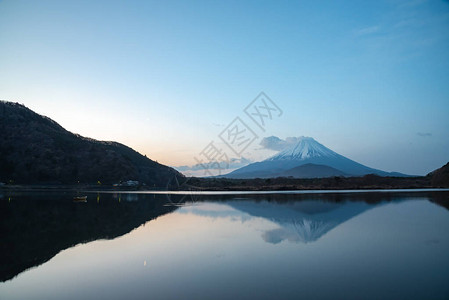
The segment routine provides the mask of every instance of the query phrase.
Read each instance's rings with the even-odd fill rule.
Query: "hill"
[[[431,181],[433,186],[438,187],[449,187],[449,161],[447,164],[440,168],[436,170],[435,170],[427,175],[432,178]]]
[[[100,182],[110,184],[128,180],[135,180],[150,186],[165,186],[169,180],[175,176],[182,176],[176,170],[158,163],[122,144],[115,142],[105,142],[83,137],[66,130],[53,120],[38,114],[24,106],[16,103],[0,101],[0,182],[13,182],[19,184],[61,184],[94,183]]]

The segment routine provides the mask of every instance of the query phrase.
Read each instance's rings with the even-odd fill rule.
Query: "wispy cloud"
[[[421,137],[431,137],[432,135],[432,133],[428,132],[418,132],[417,135]]]
[[[393,63],[406,61],[418,58],[426,53],[433,47],[438,47],[438,45],[447,40],[447,32],[442,28],[446,28],[449,23],[449,14],[447,10],[443,9],[436,11],[432,7],[436,5],[427,0],[408,0],[392,2],[391,9],[378,19],[378,23],[361,25],[353,29],[352,33],[354,37],[360,39],[360,44],[368,55],[372,55],[375,57],[382,55]]]
[[[189,166],[186,165],[182,166],[174,166],[175,169],[181,172],[192,171],[204,171],[206,166],[208,170],[227,170],[239,168],[247,165],[253,162],[252,160],[242,157],[238,158],[232,158],[228,160],[230,161],[224,161],[214,164],[197,164]]]
[[[376,25],[377,26],[372,26],[363,28],[356,30],[355,31],[355,35],[359,37],[362,36],[373,34],[379,32],[381,28],[380,26]]]
[[[399,7],[415,7],[423,4],[429,1],[427,0],[407,0],[400,4],[399,3]]]

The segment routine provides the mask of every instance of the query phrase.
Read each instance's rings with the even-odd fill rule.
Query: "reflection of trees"
[[[36,196],[13,196],[11,202],[8,201],[9,197],[3,197],[0,201],[0,281],[8,280],[27,269],[44,263],[61,251],[77,244],[100,239],[112,239],[127,233],[146,222],[164,214],[174,211],[176,207],[164,206],[165,200],[164,196],[144,195],[134,195],[130,196],[123,194],[120,202],[111,194],[89,194],[87,203],[72,203],[73,195],[49,194]]]

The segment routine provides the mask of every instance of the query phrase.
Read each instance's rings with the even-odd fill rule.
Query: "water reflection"
[[[11,202],[12,196],[8,197],[8,201],[0,200],[0,236],[2,237],[0,245],[0,281],[8,280],[26,269],[44,263],[62,250],[78,244],[101,239],[112,239],[127,233],[150,220],[167,213],[172,212],[174,208],[164,206],[166,197],[160,196],[156,199],[151,196],[152,201],[144,201],[151,195],[141,195],[141,201],[137,201],[137,195],[125,194],[126,201],[116,202],[116,197],[110,194],[89,194],[87,203],[77,203],[72,201],[73,197],[72,193],[18,193]]]
[[[449,236],[449,214],[447,210],[448,193],[346,195],[342,194],[314,195],[234,195],[202,196],[186,203],[185,197],[168,199],[164,195],[118,194],[93,193],[88,195],[88,202],[81,205],[72,202],[70,194],[47,194],[15,194],[14,201],[8,202],[9,194],[0,201],[1,273],[3,281],[19,275],[0,284],[0,298],[11,299],[200,299],[386,299],[445,299],[449,294],[447,279],[449,275]]]
[[[279,228],[265,231],[262,236],[265,241],[269,243],[276,244],[284,240],[292,242],[297,242],[308,243],[316,241],[328,232],[348,220],[375,206],[362,202],[351,202],[339,203],[308,201],[283,204],[276,204],[268,202],[261,203],[239,202],[229,204],[234,208],[247,213],[252,216],[259,217],[269,220],[279,225]]]
[[[300,243],[308,243],[317,241],[328,232],[332,230],[341,224],[362,213],[372,208],[383,204],[368,204],[364,202],[329,202],[312,200],[280,202],[261,201],[255,202],[248,198],[245,202],[237,200],[224,202],[220,205],[207,205],[191,203],[177,211],[177,213],[189,213],[201,216],[206,216],[214,218],[229,218],[234,221],[245,222],[252,218],[260,218],[277,225],[276,228],[265,230],[261,235],[264,241],[272,244],[276,244],[286,240],[290,242]]]

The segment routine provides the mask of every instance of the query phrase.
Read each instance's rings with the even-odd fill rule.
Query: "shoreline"
[[[144,184],[115,186],[111,184],[60,184],[56,183],[38,184],[8,184],[0,185],[0,191],[73,191],[122,192],[126,191],[131,192],[161,193],[168,192],[215,192],[219,193],[240,191],[245,192],[275,192],[294,191],[298,192],[307,191],[343,191],[366,190],[408,190],[431,189],[442,189],[449,188],[449,182],[443,181],[435,181],[431,176],[413,177],[383,177],[371,174],[359,177],[337,177],[315,178],[295,178],[287,177],[244,179],[217,178],[183,177],[176,180],[171,180],[162,186],[151,186]]]
[[[282,189],[257,189],[245,188],[221,189],[212,188],[172,189],[118,189],[108,188],[100,189],[91,187],[89,188],[80,188],[64,186],[16,186],[12,187],[0,187],[0,192],[74,192],[97,193],[124,193],[147,194],[233,194],[239,193],[244,194],[277,194],[295,194],[318,193],[365,193],[378,192],[432,192],[449,191],[449,188],[445,187],[403,187],[399,188],[385,187],[373,187],[347,188],[326,188]]]

